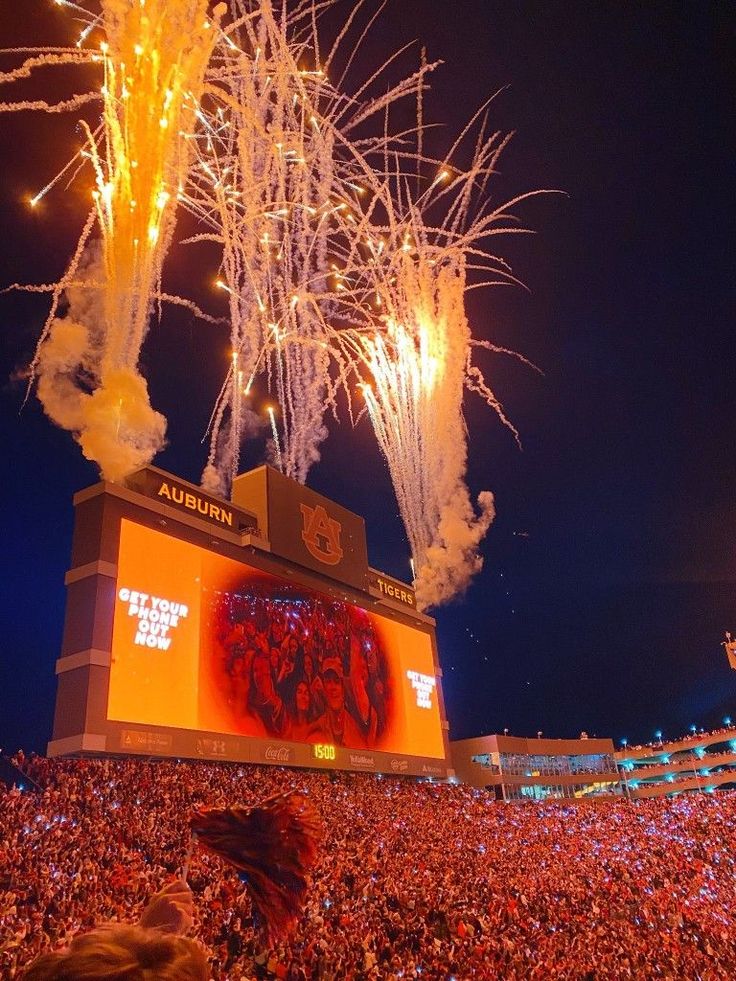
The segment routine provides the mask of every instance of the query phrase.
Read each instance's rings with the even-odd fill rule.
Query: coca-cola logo
[[[282,763],[291,761],[292,750],[291,747],[270,745],[264,751],[264,758],[269,761]]]
[[[393,771],[396,772],[404,772],[408,770],[408,761],[406,760],[392,759],[390,764]]]

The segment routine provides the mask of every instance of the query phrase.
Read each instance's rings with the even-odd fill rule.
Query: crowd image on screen
[[[229,592],[210,593],[208,628],[215,639],[215,672],[222,697],[227,701],[233,718],[242,725],[244,732],[300,742],[327,743],[358,749],[380,747],[392,721],[393,694],[389,660],[369,614],[353,605],[267,583]]]
[[[302,915],[289,938],[270,946],[255,926],[248,893],[234,869],[196,849],[188,876],[194,895],[194,938],[204,944],[213,981],[400,981],[563,979],[570,981],[627,981],[654,978],[682,981],[733,979],[735,959],[736,793],[725,791],[654,800],[504,804],[485,791],[457,785],[366,775],[201,762],[23,758],[15,759],[26,775],[13,788],[0,787],[0,977],[13,981],[40,952],[66,947],[73,938],[105,922],[137,923],[150,897],[180,873],[188,842],[188,819],[193,807],[252,803],[291,787],[307,794],[321,817],[323,836]]]

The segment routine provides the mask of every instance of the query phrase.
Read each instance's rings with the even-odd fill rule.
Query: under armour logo
[[[313,508],[305,504],[300,505],[303,518],[303,525],[302,538],[310,554],[321,562],[330,565],[334,565],[340,562],[344,553],[340,546],[341,523],[329,517],[325,509],[320,504]]]

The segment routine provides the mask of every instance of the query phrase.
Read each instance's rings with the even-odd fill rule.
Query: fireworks
[[[164,443],[165,419],[150,407],[146,383],[137,368],[155,297],[161,297],[161,270],[173,231],[177,197],[188,173],[189,147],[181,134],[192,128],[223,4],[214,9],[214,21],[207,16],[208,0],[157,0],[121,2],[104,0],[96,17],[80,5],[62,2],[86,21],[76,48],[36,55],[1,80],[14,81],[43,66],[93,63],[100,66],[101,88],[59,105],[39,102],[4,104],[1,109],[76,110],[88,101],[101,100],[103,114],[94,129],[83,119],[81,124],[86,140],[79,157],[90,165],[93,173],[92,207],[75,252],[63,278],[52,287],[52,305],[33,363],[43,408],[56,423],[73,432],[87,458],[97,463],[104,478],[115,480],[150,461]],[[55,179],[30,201],[33,205],[56,183]],[[62,297],[68,302],[65,315],[59,315]]]
[[[326,254],[326,216],[320,202],[329,197],[333,154],[330,132],[321,128],[317,114],[322,73],[298,68],[303,46],[289,46],[285,33],[297,25],[278,23],[269,3],[263,2],[223,33],[210,69],[207,96],[200,111],[201,132],[194,140],[197,157],[185,199],[186,205],[211,231],[194,240],[212,238],[223,248],[219,285],[228,294],[233,364],[214,409],[210,430],[210,451],[203,481],[210,489],[225,493],[238,470],[242,439],[257,423],[250,407],[251,388],[258,371],[265,372],[282,414],[283,448],[271,413],[273,460],[285,473],[303,482],[326,434],[322,421],[322,400],[327,370],[327,353],[318,345]]]
[[[519,441],[519,436],[472,357],[478,346],[497,353],[520,356],[485,341],[473,340],[465,309],[465,292],[474,287],[516,282],[508,265],[487,249],[488,238],[499,234],[524,231],[511,210],[529,194],[490,208],[485,186],[507,141],[499,132],[488,136],[482,111],[469,123],[444,160],[431,162],[416,154],[420,175],[414,195],[397,162],[380,203],[386,213],[365,215],[343,260],[346,286],[341,301],[348,309],[340,315],[358,326],[337,335],[344,379],[356,376],[366,410],[390,472],[411,550],[411,562],[419,609],[439,605],[462,592],[483,563],[477,548],[494,517],[493,495],[486,490],[478,496],[476,511],[466,485],[467,433],[462,411],[465,390],[479,394]],[[462,171],[452,160],[463,141],[477,129],[470,165]]]
[[[395,54],[349,92],[345,82],[356,53],[380,9],[361,31],[356,22],[364,3],[355,4],[331,49],[321,45],[317,19],[332,3],[302,2],[273,7],[270,0],[231,0],[209,12],[207,0],[100,0],[98,11],[62,0],[84,26],[75,46],[31,55],[17,68],[0,75],[0,84],[17,82],[44,65],[97,65],[101,86],[60,103],[4,102],[0,110],[76,111],[100,102],[101,114],[95,123],[82,121],[86,142],[77,156],[30,201],[32,205],[83,166],[93,173],[92,207],[66,274],[50,288],[53,303],[33,364],[40,399],[51,419],[74,433],[87,457],[97,462],[105,478],[117,479],[150,461],[163,444],[166,420],[152,409],[138,363],[155,301],[184,302],[197,316],[206,316],[192,304],[162,291],[162,265],[171,245],[178,206],[187,209],[199,225],[187,244],[214,243],[222,255],[215,285],[227,295],[232,359],[208,426],[209,451],[202,482],[208,490],[227,495],[245,441],[265,426],[253,406],[254,393],[265,386],[276,403],[266,409],[270,460],[284,473],[304,483],[326,437],[325,414],[345,402],[352,422],[367,415],[389,469],[408,537],[419,607],[438,605],[462,591],[482,562],[477,548],[493,518],[493,496],[483,491],[474,505],[465,482],[468,443],[462,407],[466,390],[478,393],[519,438],[473,357],[477,349],[503,350],[473,337],[465,309],[465,292],[480,286],[516,282],[508,265],[488,249],[492,235],[524,232],[510,210],[528,194],[499,206],[491,205],[486,186],[508,139],[487,132],[484,106],[442,158],[428,156],[425,90],[434,68],[422,50],[419,66],[387,89],[383,80]],[[408,99],[416,105],[416,125],[393,132],[390,120],[396,102]],[[360,30],[340,76],[335,73],[338,51]],[[364,399],[355,412],[355,383]]]
[[[269,1],[234,5],[239,16],[222,34],[209,73],[209,83],[200,113],[201,133],[195,138],[197,158],[184,199],[186,205],[209,230],[191,241],[214,240],[223,249],[219,285],[228,294],[232,350],[237,357],[220,392],[209,426],[210,450],[203,480],[208,489],[225,493],[238,470],[242,440],[261,424],[251,409],[252,382],[261,372],[280,406],[281,438],[272,424],[271,460],[288,475],[304,483],[327,432],[322,418],[334,401],[329,374],[336,292],[346,289],[329,256],[346,250],[364,200],[384,194],[384,175],[372,166],[393,141],[382,130],[353,142],[349,133],[410,93],[435,65],[428,65],[374,100],[364,96],[367,82],[348,98],[327,76],[349,24],[331,49],[322,53],[316,23],[316,6],[296,5],[293,15],[276,17]]]

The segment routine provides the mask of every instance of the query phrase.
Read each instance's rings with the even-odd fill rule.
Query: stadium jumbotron
[[[50,755],[113,753],[228,760],[438,777],[448,777],[448,737],[433,619],[417,610],[413,588],[369,567],[364,522],[360,517],[265,465],[235,479],[231,502],[225,502],[152,466],[134,474],[122,485],[102,482],[77,494],[71,569],[67,573],[68,603],[61,658],[57,661],[58,691]]]

